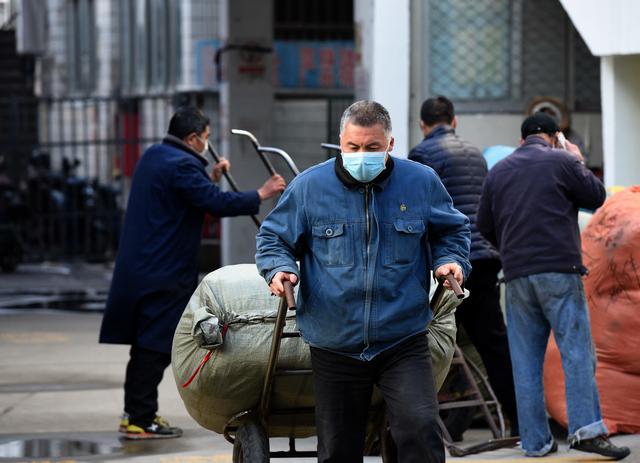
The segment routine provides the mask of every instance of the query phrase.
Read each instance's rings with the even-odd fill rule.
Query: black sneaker
[[[155,420],[152,424],[144,428],[131,423],[127,426],[124,438],[130,440],[162,439],[181,437],[183,432],[181,428],[169,426],[165,419],[162,424],[159,420]]]
[[[570,448],[581,451],[594,453],[611,458],[615,460],[620,460],[626,457],[630,454],[630,449],[627,447],[616,447],[606,436],[597,436],[595,438],[584,440],[571,444]]]

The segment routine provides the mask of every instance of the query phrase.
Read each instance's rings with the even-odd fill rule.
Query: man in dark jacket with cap
[[[223,171],[229,168],[229,161],[223,160],[214,166],[211,178],[207,175],[205,154],[208,148],[209,119],[195,107],[180,108],[171,119],[167,135],[162,142],[147,149],[137,165],[130,193],[110,291],[100,335],[100,343],[131,344],[130,356],[125,379],[125,412],[119,429],[130,439],[179,437],[182,430],[171,426],[157,414],[157,389],[166,368],[170,363],[172,339],[179,319],[197,283],[197,255],[205,212],[219,217],[258,214],[260,202],[284,190],[285,182],[279,175],[273,176],[258,190],[243,192],[222,192],[212,181],[218,181]]]
[[[487,173],[487,163],[478,149],[454,133],[457,123],[452,102],[444,96],[426,99],[422,105],[420,126],[425,136],[424,140],[410,152],[408,158],[433,168],[439,176],[458,210],[469,217],[471,229],[471,247],[470,258],[473,270],[466,284],[471,294],[456,310],[456,321],[462,326],[479,353],[486,368],[490,382],[510,422],[512,436],[518,435],[518,422],[507,335],[500,305],[500,297],[497,279],[501,266],[497,250],[479,232],[476,225],[476,216],[483,183]],[[462,436],[453,435],[454,439]]]
[[[547,343],[551,330],[561,353],[565,382],[570,447],[618,459],[627,457],[629,448],[615,446],[606,437],[608,432],[601,415],[598,391],[595,379],[595,357],[592,343],[588,313],[581,276],[586,271],[582,265],[580,239],[577,218],[579,208],[595,209],[603,203],[606,197],[604,186],[584,165],[584,160],[576,145],[566,141],[566,149],[561,149],[560,129],[550,116],[539,112],[525,119],[521,128],[522,144],[515,152],[501,161],[489,172],[484,187],[478,212],[477,225],[482,234],[499,247],[506,282],[506,307],[508,335],[514,373],[522,446],[527,456],[543,456],[558,449],[550,431],[545,410],[542,373]]]

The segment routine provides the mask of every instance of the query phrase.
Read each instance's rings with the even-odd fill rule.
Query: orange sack
[[[582,234],[582,251],[584,262],[590,273],[584,280],[591,321],[591,330],[597,356],[596,379],[599,390],[602,414],[610,433],[640,433],[640,186],[634,186],[615,194],[595,213]],[[555,420],[566,427],[567,421],[564,378],[559,351],[552,337],[546,351],[544,375],[545,398],[548,411]]]

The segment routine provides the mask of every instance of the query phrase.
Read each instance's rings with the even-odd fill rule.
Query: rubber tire
[[[235,436],[235,440],[233,448],[233,463],[269,463],[270,459],[269,441],[265,430],[260,424],[253,422],[249,422],[240,426],[236,432]]]

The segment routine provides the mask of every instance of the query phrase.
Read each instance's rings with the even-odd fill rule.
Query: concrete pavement
[[[116,431],[123,404],[122,386],[129,347],[97,344],[101,313],[111,274],[111,266],[99,264],[38,264],[21,266],[15,274],[0,274],[0,461],[23,462],[63,461],[67,462],[126,461],[141,463],[200,463],[231,462],[232,447],[223,437],[200,427],[186,412],[169,368],[160,387],[160,413],[172,423],[185,429],[183,438],[139,443],[121,441]],[[22,439],[64,439],[93,442],[90,451],[113,453],[93,456],[71,456],[64,458],[6,458],[22,444],[7,444]],[[515,449],[504,449],[462,458],[450,458],[446,461],[501,462],[532,462]],[[593,456],[575,451],[567,452],[566,444],[561,442],[560,452],[551,457],[538,459],[534,461],[557,462],[599,461]],[[640,462],[640,436],[618,436],[613,439],[617,444],[630,446],[634,452],[625,462]],[[465,446],[487,439],[491,436],[487,430],[471,430],[465,433]],[[297,442],[298,450],[314,450],[316,443],[315,437]],[[287,450],[287,440],[273,438],[270,442],[272,450]],[[74,448],[60,448],[60,456],[87,449],[81,446]],[[366,463],[381,462],[380,457],[366,457]],[[311,462],[315,459],[283,459],[290,462]]]
[[[129,461],[141,463],[198,463],[231,462],[232,447],[223,437],[201,428],[186,412],[169,369],[160,387],[160,413],[172,423],[185,429],[184,437],[177,439],[134,443],[120,441],[116,430],[123,399],[122,384],[128,350],[127,346],[98,345],[97,336],[101,318],[99,313],[52,310],[13,310],[1,309],[0,315],[0,446],[17,439],[38,438],[90,440],[95,442],[94,450],[113,450],[114,454],[89,457],[70,457],[51,461]],[[533,461],[523,457],[517,449],[504,449],[464,458],[448,458],[447,461],[502,462]],[[554,456],[535,461],[559,462],[598,461],[590,455],[568,450],[562,442],[560,452]],[[635,452],[627,461],[640,462],[640,436],[618,436],[613,442],[631,446]],[[465,434],[465,446],[489,437],[488,431],[472,430]],[[27,462],[44,461],[48,459],[18,458],[4,459],[0,449],[0,461]],[[314,438],[299,442],[298,449],[315,449]],[[285,451],[286,440],[271,440],[271,445]],[[379,457],[366,457],[366,463],[382,461]],[[288,461],[310,462],[314,459],[284,459]]]
[[[14,273],[0,273],[0,308],[61,308],[71,310],[88,310],[99,311],[103,310],[110,283],[112,271],[112,264],[58,263],[45,263],[34,264],[21,264]]]

